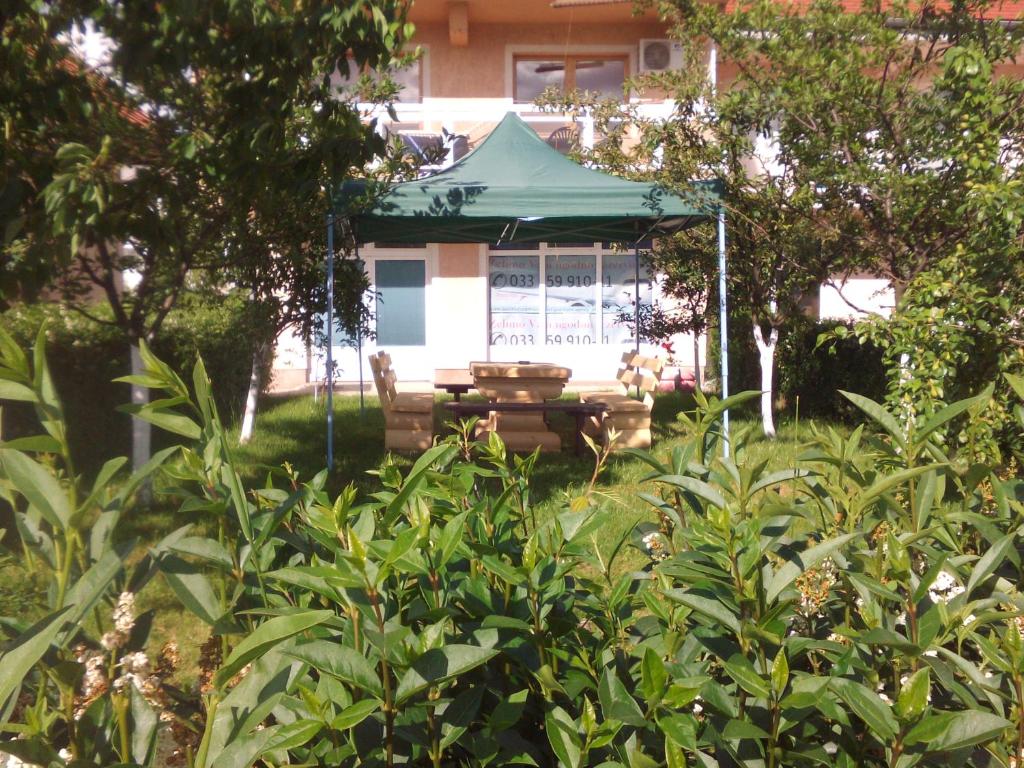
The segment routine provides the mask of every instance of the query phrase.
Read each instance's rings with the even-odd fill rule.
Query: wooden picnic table
[[[532,450],[538,446],[547,451],[561,450],[561,441],[558,435],[550,430],[546,422],[546,401],[557,399],[571,376],[571,369],[553,364],[518,361],[514,362],[477,362],[470,365],[475,388],[495,405],[516,405],[511,408],[500,407],[489,408],[479,436],[486,439],[486,432],[496,431],[511,450]]]
[[[575,417],[575,454],[582,457],[584,450],[583,432],[587,417],[600,418],[607,406],[602,402],[556,401],[538,402],[447,402],[442,405],[457,418],[476,415],[485,418],[491,418],[499,414],[536,417],[539,412],[542,419],[550,412],[555,411],[566,413]],[[514,450],[522,450],[522,439],[517,440],[518,432],[498,432],[508,445],[509,437],[517,444],[508,446]]]

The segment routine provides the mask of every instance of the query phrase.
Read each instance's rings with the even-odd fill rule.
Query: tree
[[[825,280],[867,270],[889,279],[896,290],[898,320],[910,285],[945,265],[966,263],[955,254],[980,236],[987,244],[970,246],[992,258],[992,240],[1000,241],[998,262],[1019,265],[1019,231],[993,238],[978,232],[977,208],[969,216],[964,202],[978,198],[974,167],[998,168],[995,197],[1009,202],[1019,173],[1024,106],[1021,81],[992,75],[1018,52],[1024,32],[1019,27],[989,23],[990,7],[985,2],[871,5],[853,14],[833,0],[800,7],[762,0],[739,4],[731,11],[689,0],[660,0],[656,4],[689,55],[682,70],[645,78],[637,88],[660,87],[676,98],[676,108],[668,120],[644,118],[641,110],[600,104],[575,96],[564,101],[591,110],[606,138],[591,158],[623,172],[653,175],[684,190],[684,179],[718,177],[724,181],[728,223],[729,291],[735,307],[748,316],[761,359],[765,432],[771,433],[772,360],[779,333]],[[942,74],[947,61],[971,49],[976,85],[973,97]],[[711,45],[733,78],[716,91],[709,83],[706,54]],[[984,144],[965,140],[964,118],[973,108],[988,127]],[[983,293],[994,298],[1012,281],[1006,269],[998,279],[989,268]],[[692,244],[708,250],[713,241],[696,232]],[[629,152],[622,151],[625,137],[632,138]],[[986,270],[971,271],[980,280]]]
[[[548,102],[568,111],[590,111],[603,138],[586,160],[623,174],[654,178],[686,195],[690,180],[719,178],[728,222],[729,295],[734,312],[749,319],[752,336],[760,352],[763,427],[766,435],[775,436],[773,413],[774,364],[779,335],[828,276],[848,268],[854,256],[841,234],[848,221],[833,197],[821,194],[811,170],[782,145],[765,140],[774,134],[778,115],[751,108],[751,94],[742,88],[717,90],[707,75],[706,46],[687,37],[684,48],[689,54],[684,68],[645,81],[644,87],[654,86],[670,91],[676,102],[670,118],[648,117],[637,106],[597,101],[576,93]],[[656,265],[667,275],[666,288],[686,301],[701,297],[706,310],[717,270],[717,234],[713,228],[699,227],[675,236],[674,241],[656,251]],[[720,11],[708,11],[706,23],[719,19]]]
[[[691,45],[709,38],[738,73],[734,82],[710,104],[721,130],[767,134],[773,142],[773,164],[799,169],[778,208],[784,215],[795,189],[809,193],[799,219],[813,222],[805,244],[833,252],[805,270],[828,266],[837,274],[860,268],[890,279],[898,299],[891,319],[873,321],[860,332],[886,348],[890,372],[890,401],[901,404],[908,420],[933,414],[939,404],[978,391],[997,374],[1024,366],[1019,299],[1021,268],[1021,162],[1024,145],[1024,84],[1019,77],[998,76],[998,69],[1012,63],[1024,40],[1020,27],[995,23],[992,5],[985,2],[875,5],[849,14],[838,3],[822,2],[800,11],[772,3],[754,2],[726,15],[684,0],[661,4],[678,22],[673,31]],[[741,203],[732,225],[733,240],[745,238],[743,219],[771,222],[773,208]],[[763,232],[792,249],[800,246],[800,235],[789,242],[773,223]],[[1009,387],[1003,382],[995,408],[1006,410]]]
[[[322,228],[332,183],[361,170],[386,150],[385,141],[337,90],[335,74],[368,68],[386,71],[411,33],[403,0],[366,0],[353,4],[254,2],[124,4],[71,0],[49,4],[44,12],[24,1],[4,21],[4,89],[11,98],[3,116],[12,147],[5,154],[6,193],[16,180],[17,203],[5,206],[5,267],[13,254],[27,254],[16,276],[32,272],[57,281],[68,304],[102,322],[115,322],[133,345],[152,338],[190,280],[249,272],[257,301],[267,299],[269,280],[286,277],[295,283],[274,283],[274,290],[306,298],[310,268],[284,268],[276,260],[287,251],[294,267],[309,256],[310,233]],[[73,29],[87,25],[112,42],[109,62],[92,71],[76,60],[67,41]],[[98,288],[111,308],[111,321],[93,312],[88,296]],[[302,212],[293,225],[281,226],[279,216]],[[307,320],[317,308],[306,302],[302,311]],[[8,68],[22,55],[31,65]],[[49,98],[33,96],[42,82]],[[388,92],[386,80],[373,96]]]

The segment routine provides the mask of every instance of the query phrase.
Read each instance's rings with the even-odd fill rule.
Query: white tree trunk
[[[251,373],[240,433],[239,442],[243,444],[248,442],[252,438],[260,388],[260,371],[265,349],[261,343],[253,352]]]
[[[694,366],[695,390],[701,390],[701,379],[700,356],[699,333],[694,332],[693,336],[694,354]]]
[[[776,434],[773,416],[773,381],[774,359],[778,338],[778,332],[777,328],[772,328],[766,342],[759,323],[754,322],[753,327],[754,336],[759,355],[761,378],[761,410],[764,434],[769,438],[774,438]]]
[[[132,464],[133,470],[138,471],[151,459],[151,445],[152,425],[148,422],[136,417],[132,417]],[[137,344],[132,344],[130,349],[131,363],[131,372],[133,376],[138,376],[144,373],[143,365],[139,348]],[[143,405],[149,402],[149,392],[147,388],[136,384],[131,384],[131,402],[135,405]],[[140,503],[148,503],[150,496],[150,488],[148,482],[141,485],[138,492]]]

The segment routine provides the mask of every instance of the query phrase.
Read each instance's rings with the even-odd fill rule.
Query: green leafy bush
[[[111,381],[130,372],[130,356],[127,344],[116,328],[94,322],[57,304],[37,304],[18,307],[0,315],[0,324],[23,347],[30,346],[40,325],[46,322],[49,365],[68,420],[70,445],[86,469],[96,471],[104,460],[130,451],[130,420],[114,410],[129,399],[129,387]],[[221,412],[236,417],[242,409],[250,375],[253,351],[257,345],[271,340],[271,331],[245,297],[237,294],[222,295],[188,294],[167,318],[152,348],[178,370],[190,369],[198,354],[203,357],[215,382],[214,394]],[[32,409],[17,406],[4,408],[2,436],[7,437],[30,434],[34,428]]]
[[[710,402],[697,392],[697,411],[682,416],[692,440],[666,458],[630,450],[651,469],[645,491],[627,505],[650,504],[652,518],[603,551],[593,535],[617,510],[590,487],[549,519],[538,521],[531,503],[529,478],[539,455],[512,457],[495,437],[485,445],[471,441],[472,425],[424,453],[405,474],[389,462],[379,468],[380,491],[360,501],[351,487],[332,499],[324,489],[326,471],[304,482],[285,466],[259,488],[245,489],[234,466],[205,370],[198,364],[188,385],[146,349],[144,383],[162,394],[137,414],[191,441],[160,456],[162,491],[187,510],[209,517],[208,537],[187,526],[170,534],[137,563],[107,542],[138,481],[111,464],[93,491],[79,485],[39,346],[32,365],[0,336],[0,394],[33,404],[46,434],[0,448],[0,491],[16,509],[28,557],[54,574],[48,616],[33,627],[5,618],[0,628],[10,639],[0,659],[0,749],[49,765],[155,765],[160,729],[189,766],[310,765],[613,766],[706,765],[805,766],[1011,765],[1024,748],[1024,630],[1019,531],[1024,518],[1022,481],[943,453],[935,433],[988,395],[953,404],[909,430],[867,397],[847,395],[879,432],[860,426],[848,437],[821,431],[795,468],[773,473],[745,458],[745,437],[735,436],[730,459],[721,459],[720,415],[758,393]],[[170,649],[156,663],[137,653],[145,622],[130,616],[132,595],[159,574],[186,608],[210,626],[194,693],[169,684]],[[647,566],[633,572],[618,564],[626,545],[645,551]],[[86,688],[99,669],[108,685]],[[1024,398],[1024,380],[1009,381]]]
[[[836,321],[814,321],[806,317],[803,322],[795,322],[780,342],[777,362],[779,395],[787,412],[794,413],[798,404],[801,416],[840,420],[846,423],[855,423],[862,415],[839,391],[849,391],[877,400],[884,399],[887,381],[881,350],[866,342],[861,343],[849,337],[835,338],[826,343],[818,343],[823,334],[834,334],[836,327],[849,328],[853,325]]]

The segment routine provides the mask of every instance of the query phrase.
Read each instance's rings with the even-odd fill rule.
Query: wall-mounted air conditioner
[[[680,68],[683,63],[683,50],[682,43],[668,39],[641,39],[639,46],[639,72],[662,72]]]

